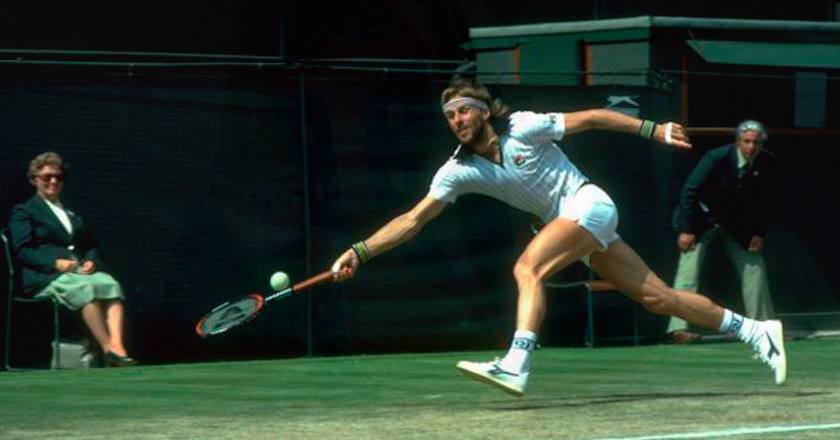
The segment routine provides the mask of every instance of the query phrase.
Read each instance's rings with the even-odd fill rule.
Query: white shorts
[[[601,251],[606,251],[609,245],[620,238],[616,231],[618,224],[618,211],[613,201],[606,192],[596,185],[589,183],[580,187],[559,217],[561,217],[575,221],[594,236],[601,245]]]

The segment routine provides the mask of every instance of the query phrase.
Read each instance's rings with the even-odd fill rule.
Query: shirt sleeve
[[[455,159],[451,159],[438,170],[431,183],[428,196],[437,200],[455,204],[456,198],[464,192],[459,182]]]
[[[565,131],[565,118],[563,113],[545,113],[523,112],[517,112],[511,115],[511,136],[526,142],[539,145],[551,140],[560,141],[564,137]]]

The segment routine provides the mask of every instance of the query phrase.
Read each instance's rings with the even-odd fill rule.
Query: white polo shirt
[[[461,144],[453,155],[438,171],[432,182],[428,196],[443,201],[454,203],[459,195],[472,193],[483,194],[500,200],[518,209],[534,214],[546,223],[559,216],[579,188],[588,180],[569,159],[552,141],[561,141],[565,132],[565,122],[563,113],[550,113],[516,112],[509,116],[510,130],[499,138],[501,149],[501,164],[497,164],[477,154],[472,154]]]

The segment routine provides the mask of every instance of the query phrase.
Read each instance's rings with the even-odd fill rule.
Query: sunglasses
[[[37,175],[36,177],[42,181],[45,182],[49,182],[53,179],[55,179],[60,182],[64,181],[65,177],[63,173],[44,173],[46,174]]]

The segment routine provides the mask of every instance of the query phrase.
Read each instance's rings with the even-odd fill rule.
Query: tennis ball
[[[273,274],[270,279],[270,284],[272,288],[276,291],[280,291],[286,289],[289,285],[289,277],[285,272],[279,271]]]

